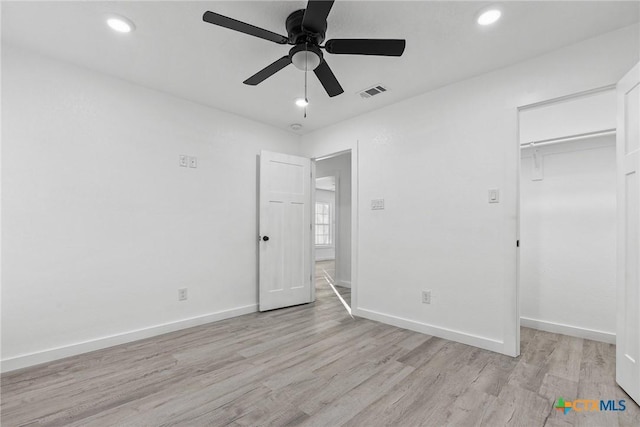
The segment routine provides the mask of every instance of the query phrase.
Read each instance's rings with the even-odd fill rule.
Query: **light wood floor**
[[[325,261],[316,261],[315,266],[315,270],[316,284],[321,286],[325,285],[324,278],[334,283],[336,290],[349,306],[351,306],[351,289],[346,287],[340,286],[335,285],[335,260],[327,260]]]
[[[522,356],[514,358],[362,319],[351,319],[328,286],[319,286],[317,303],[259,314],[251,314],[2,375],[2,426],[10,427],[34,424],[52,426],[224,426],[293,425],[316,426],[410,426],[475,425],[561,426],[578,425],[607,426],[640,426],[640,410],[614,383],[614,346],[528,329],[522,331]],[[562,414],[551,407],[556,398],[627,399],[626,412],[576,413]]]

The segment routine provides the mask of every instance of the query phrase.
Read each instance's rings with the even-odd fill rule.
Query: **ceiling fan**
[[[336,39],[328,40],[322,47],[327,27],[327,17],[335,0],[325,1],[309,0],[306,9],[297,10],[288,16],[285,24],[288,37],[209,11],[205,12],[203,16],[203,21],[277,43],[293,45],[288,54],[282,57],[247,79],[243,83],[249,85],[257,85],[287,66],[292,63],[299,69],[305,71],[313,71],[330,97],[338,95],[344,91],[323,56],[322,49],[331,54],[394,56],[401,56],[404,52],[406,41],[401,39]]]

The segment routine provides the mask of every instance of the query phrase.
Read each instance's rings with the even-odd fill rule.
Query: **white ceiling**
[[[306,1],[301,1],[97,2],[2,2],[2,42],[18,45],[143,85],[285,129],[292,123],[301,123],[305,133],[466,78],[509,65],[576,42],[638,22],[640,11],[637,1],[502,2],[503,19],[490,28],[479,27],[475,22],[476,14],[490,2],[432,1],[353,1],[337,0],[328,18],[327,38],[406,38],[407,46],[402,58],[340,55],[325,55],[346,93],[330,99],[313,74],[309,75],[309,106],[307,119],[303,118],[302,110],[294,105],[294,99],[303,95],[304,74],[291,65],[256,87],[244,85],[242,81],[288,52],[288,47],[204,23],[201,15],[209,10],[285,35],[284,22],[289,13],[305,7]],[[123,15],[134,21],[138,29],[130,34],[116,34],[105,25],[105,18],[112,13]],[[356,93],[375,84],[384,84],[390,91],[364,100]]]

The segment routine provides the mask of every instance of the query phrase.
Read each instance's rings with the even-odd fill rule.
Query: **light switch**
[[[188,156],[184,155],[179,155],[179,166],[182,167],[187,167],[188,165]]]
[[[497,189],[489,189],[488,194],[488,199],[489,203],[499,203],[499,190]]]
[[[384,208],[384,199],[372,199],[371,202],[371,210],[383,210]]]
[[[197,158],[193,156],[190,156],[189,159],[189,167],[192,168],[197,168]]]

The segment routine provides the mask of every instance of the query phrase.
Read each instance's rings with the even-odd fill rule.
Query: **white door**
[[[311,164],[310,159],[277,153],[262,151],[260,157],[259,232],[259,310],[263,311],[312,302],[311,288]]]
[[[618,228],[617,309],[616,354],[616,381],[636,402],[640,404],[640,64],[637,64],[618,84],[617,162],[618,184]]]

